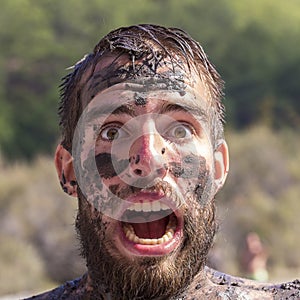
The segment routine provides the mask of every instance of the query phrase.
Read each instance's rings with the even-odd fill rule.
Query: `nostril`
[[[166,149],[164,148],[162,148],[161,153],[164,154]]]
[[[138,169],[135,169],[134,172],[136,175],[141,176],[142,174],[142,170]]]

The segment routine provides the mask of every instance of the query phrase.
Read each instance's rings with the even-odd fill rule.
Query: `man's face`
[[[73,144],[76,175],[79,182],[79,191],[80,205],[77,226],[87,260],[90,276],[95,280],[114,282],[115,290],[139,290],[146,296],[148,292],[160,294],[157,289],[163,281],[170,290],[176,290],[190,280],[203,266],[204,260],[211,245],[215,230],[213,198],[216,190],[215,183],[214,152],[211,138],[210,117],[210,106],[204,86],[199,79],[192,82],[186,74],[182,74],[184,85],[176,79],[168,80],[162,85],[153,85],[153,79],[142,78],[138,80],[115,85],[99,93],[87,106],[79,123]],[[146,279],[149,286],[140,286]],[[194,74],[188,74],[194,78],[199,78]]]

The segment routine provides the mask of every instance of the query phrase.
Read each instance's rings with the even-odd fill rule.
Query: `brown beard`
[[[215,205],[214,200],[209,201],[204,205],[199,204],[199,200],[195,197],[188,199],[184,207],[184,238],[180,248],[168,255],[156,258],[136,258],[129,260],[120,255],[114,244],[105,236],[106,224],[102,222],[102,214],[92,207],[79,190],[79,210],[76,223],[76,226],[82,248],[82,254],[86,260],[89,274],[92,284],[92,291],[91,299],[101,299],[105,293],[110,293],[111,299],[169,299],[181,293],[191,282],[196,274],[199,273],[205,264],[208,251],[211,247],[216,229],[215,216]]]

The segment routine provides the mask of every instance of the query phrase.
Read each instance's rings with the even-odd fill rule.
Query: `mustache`
[[[184,196],[186,195],[183,195],[175,188],[168,182],[163,180],[164,179],[156,178],[158,179],[154,179],[151,183],[147,182],[143,182],[146,184],[143,184],[142,179],[136,180],[138,181],[131,185],[127,185],[114,191],[112,191],[114,195],[122,199],[126,199],[130,196],[133,196],[141,192],[156,193],[164,195],[162,196],[164,197],[172,199],[172,201],[176,202],[176,206],[183,204],[184,202]]]

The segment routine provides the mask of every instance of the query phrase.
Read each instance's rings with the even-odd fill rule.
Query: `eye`
[[[100,138],[105,141],[113,141],[120,138],[125,137],[127,134],[125,130],[119,125],[115,124],[111,124],[103,128],[100,132]]]
[[[177,124],[173,126],[166,131],[166,135],[168,138],[175,139],[183,139],[190,138],[193,134],[193,130],[190,125],[177,123]]]

